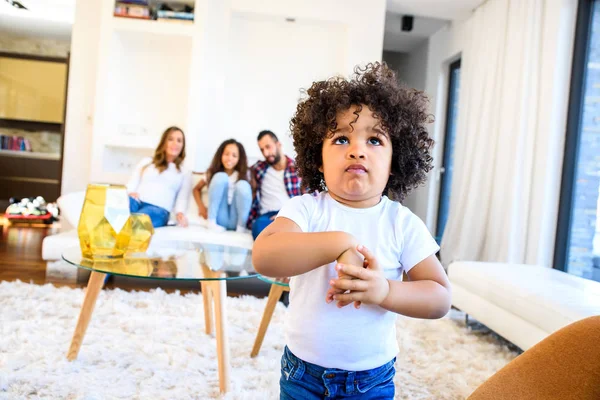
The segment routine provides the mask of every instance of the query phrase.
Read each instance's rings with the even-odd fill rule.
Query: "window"
[[[562,177],[561,198],[555,255],[555,268],[586,278],[600,281],[600,226],[599,209],[600,173],[600,1],[596,0],[579,1],[578,17],[575,42],[565,149],[564,168]]]
[[[456,134],[456,125],[457,121],[460,83],[460,68],[461,64],[460,59],[450,64],[447,104],[445,136],[442,165],[440,171],[440,189],[438,211],[436,230],[436,241],[440,243],[446,224],[448,218],[453,170],[454,156],[454,150]]]

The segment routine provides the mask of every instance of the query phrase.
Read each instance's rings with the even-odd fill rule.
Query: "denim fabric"
[[[150,217],[153,227],[156,228],[161,227],[167,225],[169,218],[169,211],[161,207],[146,203],[136,199],[129,197],[130,207],[130,212],[135,213],[139,213],[146,214]]]
[[[252,225],[252,235],[255,240],[259,235],[268,225],[272,223],[271,217],[278,215],[278,211],[272,211],[274,212],[269,212],[261,215],[255,219]]]
[[[286,345],[281,361],[280,400],[287,400],[338,399],[355,400],[393,399],[395,392],[394,382],[395,370],[394,366],[395,358],[382,366],[369,370],[356,372],[337,369],[328,369],[301,360],[291,353]]]
[[[228,205],[229,176],[224,172],[218,172],[212,178],[208,190],[209,203],[208,208],[208,219],[215,221],[219,225],[229,230],[235,230],[237,226],[241,226],[245,227],[252,202],[252,190],[249,182],[242,180],[238,180],[235,184],[232,203]]]

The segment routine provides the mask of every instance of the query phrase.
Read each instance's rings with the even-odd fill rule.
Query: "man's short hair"
[[[276,142],[278,142],[278,138],[277,137],[272,131],[268,130],[263,130],[259,132],[257,139],[257,141],[259,141],[264,137],[268,135],[269,136]]]

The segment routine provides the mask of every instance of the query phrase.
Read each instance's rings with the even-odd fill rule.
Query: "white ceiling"
[[[391,51],[408,52],[418,46],[450,20],[465,18],[477,7],[486,0],[387,0],[387,10],[384,43],[384,49]],[[20,10],[11,6],[4,0],[0,0],[0,32],[6,32],[21,36],[34,36],[62,40],[70,40],[71,30],[74,17],[76,0],[20,0],[29,10]],[[411,15],[415,16],[412,32],[401,32],[400,27],[401,15]],[[96,0],[79,0],[83,1],[98,1]]]
[[[75,0],[20,0],[21,3],[29,9],[27,10],[18,9],[10,5],[4,0],[0,0],[0,32],[5,32],[20,36],[31,37],[29,36],[41,37],[49,39],[66,40],[70,40],[72,24],[73,24],[75,9]],[[95,0],[85,0],[88,1],[97,1]]]
[[[387,9],[385,22],[384,51],[409,52],[421,45],[432,35],[452,20],[458,20],[467,18],[475,8],[482,4],[486,0],[387,0]],[[414,16],[413,29],[408,33],[401,30],[402,15]]]
[[[386,0],[387,4],[387,11],[398,14],[403,14],[426,17],[447,20],[463,19],[469,16],[472,11],[487,0]]]

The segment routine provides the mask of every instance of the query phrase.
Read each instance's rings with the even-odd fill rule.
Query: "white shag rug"
[[[17,281],[0,283],[0,399],[204,399],[211,398],[234,399],[277,399],[279,395],[280,358],[284,345],[283,326],[284,306],[279,302],[259,355],[253,359],[249,357],[266,300],[248,296],[227,299],[231,361],[231,392],[219,396],[215,338],[205,334],[201,294],[169,294],[159,289],[149,292],[128,292],[120,290],[105,290],[100,295],[77,360],[68,363],[66,355],[84,296],[84,290],[61,287],[32,285]],[[463,314],[453,311],[442,320],[426,321],[399,317],[397,322],[398,338],[401,351],[397,359],[396,390],[398,399],[464,399],[481,383],[517,355],[488,331],[476,331],[465,327]]]

